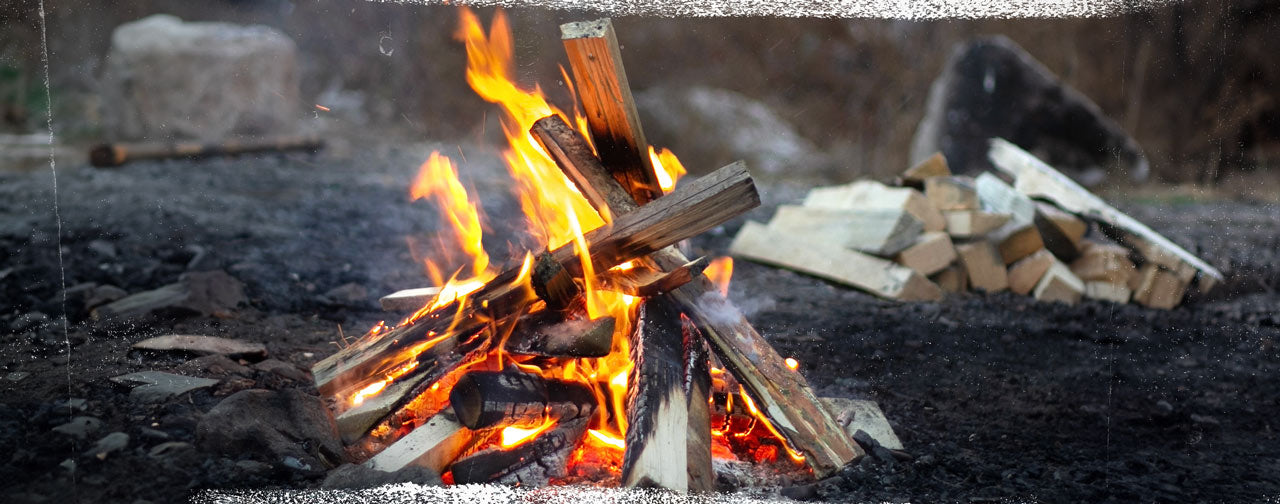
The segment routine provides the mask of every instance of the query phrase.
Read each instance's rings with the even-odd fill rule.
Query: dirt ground
[[[137,163],[113,170],[57,165],[57,204],[50,170],[0,176],[0,390],[0,502],[175,502],[202,488],[315,488],[323,475],[249,455],[224,455],[199,448],[155,452],[162,442],[193,443],[199,419],[227,395],[246,388],[296,389],[315,394],[309,382],[258,371],[160,404],[140,404],[107,378],[142,370],[173,370],[187,358],[130,351],[132,342],[173,331],[264,342],[271,356],[304,369],[337,349],[336,342],[390,316],[377,310],[378,295],[427,283],[407,243],[432,236],[437,215],[427,202],[409,202],[407,187],[430,146],[415,145],[350,153]],[[1070,308],[1009,294],[956,296],[937,303],[896,304],[797,274],[739,260],[730,296],[784,355],[794,356],[819,394],[878,400],[913,459],[864,463],[822,486],[812,497],[829,501],[1255,501],[1280,495],[1280,442],[1276,438],[1280,321],[1280,206],[1263,203],[1118,200],[1118,205],[1219,267],[1232,278],[1217,294],[1167,312],[1089,301]],[[172,283],[187,270],[224,270],[246,285],[247,302],[220,316],[173,318],[119,328],[93,324],[80,298],[62,291],[89,282],[136,292]],[[520,249],[513,227],[519,212],[491,152],[448,144],[442,148],[465,155],[463,175],[482,197],[492,233]],[[761,181],[764,205],[747,217],[766,218],[777,204],[799,198],[806,187]],[[694,241],[699,253],[722,254],[741,218]],[[82,440],[51,430],[75,416],[96,416],[103,424]],[[98,458],[89,447],[111,431],[129,435],[128,446]],[[329,291],[349,283],[363,287],[368,295],[340,298]],[[491,247],[495,257],[506,257],[505,247]]]

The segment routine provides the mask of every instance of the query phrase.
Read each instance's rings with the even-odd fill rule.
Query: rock
[[[1096,104],[1068,85],[1005,36],[994,36],[977,39],[955,49],[942,73],[932,85],[924,116],[915,133],[911,153],[913,162],[924,160],[937,151],[943,152],[953,173],[975,174],[991,168],[987,156],[988,140],[994,137],[1002,137],[1033,152],[1050,164],[1064,170],[1085,185],[1095,185],[1114,173],[1140,182],[1148,176],[1148,161],[1137,142],[1104,114]]]
[[[156,403],[165,401],[174,396],[219,384],[218,380],[191,377],[156,371],[144,371],[110,378],[113,382],[124,385],[135,385],[130,394],[130,400],[147,403]]]
[[[115,259],[118,254],[115,245],[105,240],[92,240],[87,246],[88,250],[92,252],[102,259]]]
[[[268,359],[261,362],[254,364],[253,368],[257,370],[276,374],[285,378],[302,383],[310,383],[311,377],[305,372],[293,365],[285,362],[274,359]]]
[[[263,26],[241,26],[227,23],[201,22],[185,23],[177,17],[160,14],[121,25],[113,32],[101,87],[106,130],[126,139],[167,139],[185,137],[214,141],[232,134],[284,133],[292,129],[299,114],[298,91],[297,49],[294,42],[278,30]]]
[[[429,486],[439,486],[443,485],[440,475],[429,469],[421,466],[411,465],[394,472],[387,472],[356,464],[344,464],[330,471],[322,483],[320,488],[331,489],[361,489],[399,483],[412,483]]]
[[[200,355],[209,355],[213,354],[222,355],[236,359],[261,360],[267,356],[267,350],[263,344],[219,337],[198,335],[188,335],[170,334],[151,338],[135,343],[132,347],[140,350],[185,352]]]
[[[90,435],[95,433],[101,428],[102,422],[98,418],[86,416],[79,416],[73,418],[68,422],[52,428],[52,432],[68,435],[81,440],[85,439]]]
[[[862,431],[875,439],[877,444],[892,450],[900,450],[904,449],[903,445],[892,428],[880,407],[873,401],[834,397],[822,397],[821,401],[825,409],[832,415],[834,419],[851,438],[858,432]]]
[[[222,271],[188,272],[179,277],[179,282],[156,289],[137,293],[91,310],[92,319],[100,321],[113,321],[138,320],[150,317],[166,318],[196,314],[206,316],[226,313],[245,301],[244,286],[240,281]]]
[[[37,330],[50,322],[50,318],[42,312],[37,311],[33,311],[21,315],[11,322],[9,328],[14,333],[22,333],[31,330]]]
[[[300,466],[308,466],[314,469],[332,467],[342,462],[343,451],[333,417],[319,398],[294,390],[273,391],[254,389],[238,392],[226,398],[202,417],[196,429],[198,445],[203,449],[232,456],[255,455],[271,462],[283,464],[286,457],[294,457]]]
[[[743,159],[755,174],[794,175],[799,167],[811,172],[814,166],[823,167],[834,166],[831,160],[820,157],[818,148],[810,141],[799,134],[793,126],[764,103],[730,90],[704,87],[695,87],[678,89],[658,87],[637,94],[636,98],[645,132],[652,144],[668,146],[680,155],[686,166],[718,167],[737,159]]]
[[[223,377],[234,375],[247,377],[252,375],[252,370],[247,366],[242,365],[224,355],[214,354],[189,360],[175,367],[173,371],[185,375],[209,375]]]
[[[361,285],[356,283],[347,283],[325,292],[324,297],[333,302],[339,304],[351,306],[357,306],[365,304],[369,302],[369,294],[367,289]]]
[[[89,310],[108,303],[113,302],[128,296],[128,292],[120,288],[113,285],[104,285],[95,287],[85,295],[84,305],[85,309]]]
[[[159,444],[151,448],[148,452],[148,456],[152,458],[169,458],[182,456],[190,453],[194,450],[194,446],[187,442],[173,441],[167,441]]]
[[[9,373],[5,375],[5,379],[12,382],[18,382],[23,380],[30,376],[29,372],[18,371],[14,371]]]
[[[122,432],[113,432],[100,439],[94,446],[84,453],[85,456],[92,456],[100,460],[104,460],[109,454],[123,450],[128,447],[130,437],[126,434]]]

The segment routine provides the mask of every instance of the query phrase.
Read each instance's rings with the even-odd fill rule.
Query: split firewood
[[[648,147],[622,61],[616,35],[610,20],[606,18],[597,20],[564,24],[560,26],[563,43],[596,150],[602,163],[611,168],[611,173],[616,179],[639,204],[648,203],[662,194],[652,162],[648,155]]]
[[[1008,270],[1008,279],[1010,291],[1020,295],[1027,295],[1031,293],[1049,268],[1059,261],[1052,253],[1045,249],[1041,250],[1011,265]]]
[[[1036,285],[1033,294],[1037,300],[1047,302],[1057,301],[1070,305],[1078,303],[1085,291],[1085,284],[1069,270],[1063,263],[1055,261],[1050,266]]]
[[[581,383],[552,379],[512,370],[504,371],[473,371],[462,376],[450,390],[449,401],[459,422],[468,428],[474,430],[511,426],[526,428],[538,426],[549,420],[558,422],[590,417],[596,411],[596,399],[591,388]]]
[[[939,300],[942,292],[923,275],[909,268],[887,260],[845,248],[835,244],[810,241],[803,235],[784,232],[753,222],[746,222],[728,248],[732,255],[779,266],[858,288],[881,297],[904,301]]]
[[[1011,219],[1008,214],[989,212],[978,210],[955,210],[942,212],[947,222],[946,229],[950,235],[957,238],[972,238],[981,236],[993,231],[1007,223]]]
[[[1143,265],[1131,286],[1133,291],[1132,296],[1133,301],[1151,308],[1164,309],[1170,309],[1180,304],[1189,284],[1180,279],[1178,275],[1163,268],[1153,263],[1148,263]]]
[[[773,230],[799,235],[804,235],[859,251],[883,257],[890,257],[911,245],[923,230],[923,222],[903,210],[875,209],[836,209],[781,205],[768,225]]]
[[[568,308],[574,300],[579,298],[584,291],[567,269],[563,266],[549,253],[542,253],[535,259],[533,272],[530,282],[534,291],[540,299],[546,302],[547,307],[552,310],[563,310]]]
[[[948,176],[946,177],[932,177],[924,180],[924,192],[926,197],[936,209],[942,212],[961,210],[976,210],[980,207],[974,181],[971,177],[961,176]]]
[[[439,355],[456,354],[450,346],[461,344],[458,340],[473,337],[481,328],[517,318],[536,299],[526,280],[521,280],[521,268],[511,268],[501,273],[483,287],[465,298],[457,300],[410,323],[347,347],[316,365],[313,370],[317,386],[323,394],[331,395],[343,389],[360,386],[408,363],[416,352],[440,347]],[[731,166],[704,177],[586,234],[591,260],[595,269],[601,271],[660,249],[702,232],[757,205],[759,200],[749,175],[740,166]],[[580,276],[582,266],[571,242],[556,249],[551,256],[573,275]]]
[[[918,189],[923,189],[925,180],[932,177],[944,177],[952,175],[945,158],[941,152],[938,152],[916,165],[903,172],[899,178],[900,183],[898,185],[908,186]]]
[[[971,287],[984,290],[989,293],[998,292],[1009,287],[1007,272],[997,250],[992,244],[986,241],[979,241],[971,243],[957,244],[956,249],[958,256],[968,275],[968,280]]]
[[[824,406],[835,418],[848,434],[852,436],[859,430],[866,432],[882,446],[891,450],[905,450],[904,446],[893,430],[882,410],[875,401],[861,400],[839,397],[824,397],[820,399]]]
[[[1046,248],[1053,252],[1058,258],[1066,262],[1074,261],[1078,257],[1082,247],[1082,238],[1086,234],[1088,227],[1087,223],[1075,215],[1064,211],[1049,203],[1036,202],[1035,224],[1042,237]]]
[[[944,232],[931,232],[920,235],[916,242],[898,253],[894,259],[898,263],[908,267],[923,275],[927,276],[941,271],[958,258],[953,244],[949,235]]]
[[[961,264],[952,264],[930,277],[930,280],[939,286],[943,291],[951,293],[959,293],[967,291],[968,287],[968,275]]]
[[[613,269],[601,273],[596,277],[600,284],[601,288],[615,291],[638,297],[652,297],[672,290],[690,282],[695,278],[702,275],[709,262],[704,258],[698,258],[670,271],[663,271],[641,265],[621,271]]]
[[[612,337],[616,322],[613,317],[605,316],[593,320],[586,318],[585,314],[578,314],[567,319],[562,318],[562,314],[549,310],[543,310],[521,318],[506,341],[503,349],[514,354],[554,357],[603,357],[611,351]]]
[[[1100,281],[1123,286],[1127,286],[1130,281],[1137,273],[1137,268],[1129,258],[1129,250],[1116,245],[1089,242],[1085,242],[1081,255],[1070,264],[1071,271],[1084,282]],[[1185,280],[1190,281],[1190,277]]]
[[[626,449],[622,467],[622,486],[627,487],[657,487],[684,493],[688,490],[687,454],[688,404],[683,386],[685,354],[681,314],[666,296],[658,296],[644,301],[639,310],[631,345],[631,359],[634,365],[628,381]]]
[[[689,493],[707,493],[715,490],[716,486],[712,460],[711,412],[709,405],[712,387],[710,368],[711,356],[703,335],[692,323],[682,323],[684,362],[682,380],[688,420],[687,426],[686,451],[687,483]],[[688,320],[682,316],[682,321]]]
[[[803,205],[807,207],[842,209],[878,209],[901,210],[908,212],[923,223],[925,232],[946,230],[946,220],[942,215],[923,194],[912,188],[895,188],[871,181],[857,181],[846,185],[814,188],[807,195]]]
[[[1012,227],[1009,223],[992,232],[989,236],[993,242],[997,244],[998,250],[1002,259],[1007,266],[1019,260],[1029,256],[1045,248],[1043,238],[1037,227],[1033,224],[1024,226],[1020,228]]]
[[[719,292],[704,274],[672,291],[671,297],[700,330],[712,350],[731,373],[738,378],[761,411],[769,418],[787,443],[800,452],[818,477],[830,475],[850,461],[862,455],[862,451],[843,433],[819,404],[802,377],[790,371],[774,349]],[[626,189],[616,183],[592,185],[606,169],[594,156],[555,156],[555,152],[579,151],[586,144],[571,128],[553,124],[564,120],[553,117],[539,120],[531,131],[570,179],[581,189],[590,185],[593,189],[581,191],[602,215],[626,214],[636,207],[635,199],[626,199]],[[676,249],[669,248],[651,254],[649,259],[657,268],[670,271],[687,263],[688,259]]]
[[[441,291],[441,287],[426,287],[403,290],[384,296],[379,300],[381,307],[384,311],[415,311],[424,307],[436,297]]]
[[[1132,298],[1132,290],[1125,284],[1116,284],[1104,281],[1086,281],[1084,297],[1088,298],[1109,301],[1120,304],[1125,304]]]
[[[991,212],[1008,214],[1011,220],[989,233],[988,238],[997,244],[1002,258],[1007,266],[1031,254],[1044,247],[1042,236],[1034,225],[1035,205],[1030,199],[992,174],[983,172],[975,180],[975,186],[982,209]]]
[[[465,448],[472,440],[474,433],[459,423],[453,415],[452,411],[447,409],[438,413],[389,446],[382,450],[363,464],[367,467],[387,472],[394,472],[412,465],[419,465],[430,469],[438,474],[443,472],[448,466]]]
[[[551,478],[564,477],[567,473],[568,457],[587,431],[590,418],[580,418],[559,423],[529,440],[511,448],[493,447],[463,457],[452,464],[453,478],[456,484],[493,483],[511,486],[536,487],[546,485]]]
[[[1114,208],[1030,154],[1003,139],[993,139],[988,155],[994,166],[1016,179],[1015,187],[1028,196],[1050,200],[1066,210],[1098,222],[1102,231],[1118,241],[1128,244],[1125,235],[1137,236],[1150,244],[1144,254],[1163,258],[1167,256],[1175,258],[1197,272],[1195,276],[1203,277],[1201,283],[1211,287],[1223,281],[1223,276],[1219,271],[1140,222]]]
[[[311,137],[280,137],[276,138],[233,140],[217,143],[182,142],[172,143],[116,143],[102,144],[92,148],[89,155],[90,163],[96,167],[116,167],[132,161],[152,159],[185,158],[198,158],[264,152],[306,151],[313,152],[320,150],[325,145],[322,139]]]
[[[1121,241],[1127,245],[1146,261],[1162,267],[1168,271],[1174,273],[1180,281],[1189,282],[1196,276],[1196,270],[1188,263],[1177,256],[1166,251],[1158,246],[1152,241],[1131,233],[1120,231]]]

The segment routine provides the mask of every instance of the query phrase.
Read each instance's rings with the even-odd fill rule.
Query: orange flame
[[[476,206],[471,202],[467,192],[458,179],[458,172],[449,158],[433,151],[428,160],[421,165],[419,173],[409,189],[413,199],[431,198],[438,203],[455,233],[457,240],[457,247],[472,257],[472,276],[482,284],[494,275],[488,271],[489,258],[482,245],[483,232]]]
[[[534,438],[557,423],[548,417],[542,424],[531,428],[523,428],[515,426],[509,426],[504,428],[500,434],[500,447],[507,448],[514,447]]]
[[[660,186],[664,194],[673,190],[679,178],[688,172],[687,171],[677,157],[669,150],[664,148],[657,153],[651,145],[649,148],[649,155],[657,177]]]
[[[725,256],[713,259],[704,271],[704,273],[718,288],[722,295],[727,297],[733,269],[733,258]]]
[[[788,356],[784,361],[786,366],[790,369],[794,371],[798,369],[799,364],[797,360]]]

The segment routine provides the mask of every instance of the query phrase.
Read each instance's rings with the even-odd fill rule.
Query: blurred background
[[[1005,34],[1086,97],[1137,140],[1150,160],[1152,182],[1210,187],[1239,196],[1265,197],[1275,192],[1258,190],[1268,167],[1280,162],[1280,105],[1274,91],[1280,83],[1280,43],[1275,36],[1280,4],[1258,0],[1193,0],[1103,19],[978,20],[913,22],[896,20],[615,18],[632,87],[636,90],[652,143],[671,147],[694,172],[711,170],[733,157],[732,124],[702,125],[703,135],[685,134],[695,120],[678,117],[680,97],[692,92],[710,93],[728,112],[780,121],[786,149],[816,154],[786,167],[787,175],[832,182],[893,174],[908,166],[912,137],[924,112],[930,86],[956,45],[981,35]],[[458,18],[454,7],[354,1],[216,0],[205,1],[125,0],[114,2],[46,1],[53,124],[62,145],[111,139],[114,126],[104,118],[102,79],[112,31],[121,24],[164,12],[189,21],[207,20],[273,26],[294,40],[298,46],[299,116],[305,127],[354,143],[404,140],[463,141],[480,139],[499,131],[488,106],[464,82],[465,50],[453,37]],[[30,1],[0,10],[0,133],[15,135],[44,132],[46,100],[42,80],[39,16]],[[557,24],[599,16],[591,13],[519,9],[508,12],[515,32],[519,76],[529,87],[539,83],[558,104],[569,102],[557,65],[564,63]],[[479,11],[486,23],[493,11]]]

